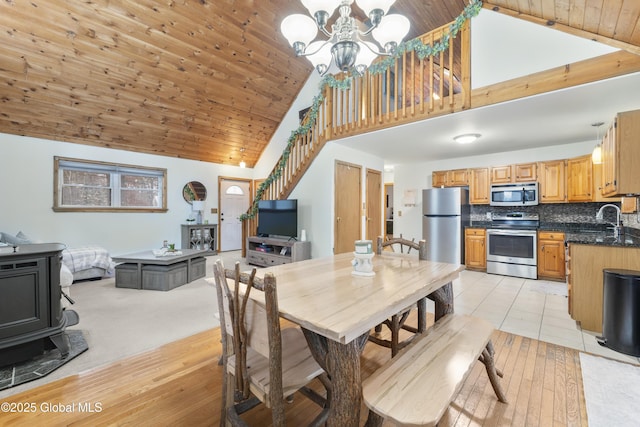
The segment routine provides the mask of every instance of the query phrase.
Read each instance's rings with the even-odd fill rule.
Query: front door
[[[338,254],[355,250],[355,241],[361,239],[361,166],[339,161],[336,161],[335,168],[335,189],[334,187],[335,201],[334,234],[334,253]]]
[[[249,207],[250,199],[250,182],[246,180],[227,178],[219,178],[220,209],[219,214],[219,231],[220,251],[226,251],[242,249],[242,222],[238,219],[242,214],[246,213]]]

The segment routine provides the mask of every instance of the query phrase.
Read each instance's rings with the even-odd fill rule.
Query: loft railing
[[[421,58],[415,50],[405,51],[386,69],[374,66],[360,76],[337,75],[336,80],[350,79],[349,85],[325,85],[316,111],[304,119],[300,129],[309,128],[304,132],[299,132],[289,141],[287,148],[267,179],[256,183],[261,199],[286,199],[320,150],[328,140],[337,139],[413,122],[470,108],[471,93],[470,88],[470,51],[469,20],[459,28],[456,38],[451,36],[451,25],[445,25],[419,38],[423,45],[446,47],[445,49],[434,49],[438,53]],[[254,208],[253,214],[248,215],[243,232],[245,237],[256,233],[257,219]]]
[[[447,48],[421,59],[415,50],[406,51],[390,66],[381,72],[366,72],[360,77],[353,77],[349,89],[332,88],[325,100],[332,105],[331,130],[333,139],[345,137],[420,120],[465,109],[470,107],[470,58],[468,20],[454,39],[450,35],[450,25],[443,26],[421,37],[420,41],[425,45],[436,46],[449,40]]]

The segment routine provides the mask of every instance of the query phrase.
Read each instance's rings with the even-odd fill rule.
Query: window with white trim
[[[166,169],[148,168],[146,167],[54,157],[54,179],[55,183],[54,206],[54,211],[166,211]]]

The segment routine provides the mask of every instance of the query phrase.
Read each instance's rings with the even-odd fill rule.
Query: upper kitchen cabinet
[[[640,179],[637,179],[638,170],[640,170],[640,110],[618,113],[612,125],[605,134],[602,144],[602,152],[603,164],[602,168],[603,196],[609,197],[613,196],[636,195],[640,194]]]
[[[565,176],[566,170],[566,160],[555,160],[557,161],[540,162],[538,165],[538,179],[540,187],[540,195],[539,199],[541,203],[562,203],[566,202],[566,180]]]
[[[537,163],[525,163],[523,164],[519,164],[513,165],[513,182],[533,182],[537,181]]]
[[[592,164],[593,196],[592,202],[605,202],[609,203],[616,202],[621,202],[621,198],[617,197],[607,197],[603,196],[603,181],[602,164],[601,163],[597,164]]]
[[[439,171],[432,171],[432,188],[449,187],[469,186],[469,173],[468,169],[455,169],[457,170]]]
[[[470,182],[469,189],[469,200],[470,204],[489,204],[489,192],[490,188],[489,179],[489,168],[476,168],[469,170],[469,178]]]
[[[456,170],[452,170],[448,171],[447,180],[447,186],[455,187],[460,186],[465,186],[469,185],[469,175],[467,169],[458,169]]]
[[[510,164],[506,166],[497,166],[491,167],[491,184],[510,183],[512,182],[512,172],[511,174],[512,168]]]
[[[432,173],[432,188],[439,188],[443,187],[447,185],[447,171],[435,171],[433,172]]]
[[[566,168],[567,182],[567,201],[572,202],[589,202],[593,200],[593,175],[592,170],[593,168],[591,155],[587,155],[575,158],[568,159]]]

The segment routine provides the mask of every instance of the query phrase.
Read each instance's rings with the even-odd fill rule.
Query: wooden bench
[[[495,368],[493,357],[494,351],[491,341],[491,336],[494,329],[490,323],[483,319],[465,315],[448,314],[437,322],[433,327],[390,360],[363,382],[363,398],[370,411],[366,426],[381,426],[384,420],[388,420],[398,425],[423,426],[435,426],[444,414],[470,372],[476,360],[484,363],[490,380],[499,401],[506,403],[506,398],[500,386],[498,376],[502,377],[502,373]]]

